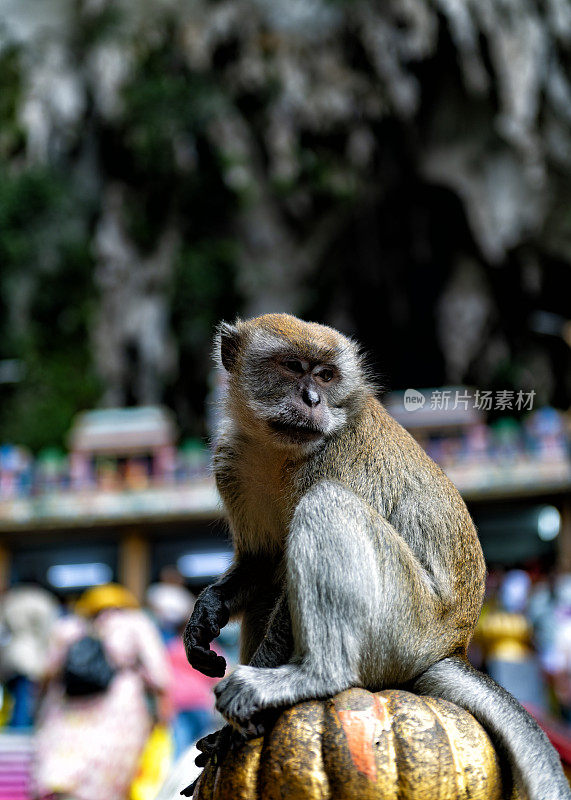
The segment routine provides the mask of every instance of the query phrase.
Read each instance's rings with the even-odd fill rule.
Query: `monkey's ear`
[[[223,321],[220,325],[218,333],[220,345],[220,358],[223,366],[228,372],[232,372],[235,366],[240,346],[240,334],[237,327]]]

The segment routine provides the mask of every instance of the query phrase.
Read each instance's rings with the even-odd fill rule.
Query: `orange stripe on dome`
[[[357,770],[368,777],[371,781],[375,781],[377,777],[377,768],[375,756],[376,741],[381,732],[390,729],[390,719],[385,700],[374,695],[374,702],[369,708],[358,710],[336,710],[346,737],[351,758]]]

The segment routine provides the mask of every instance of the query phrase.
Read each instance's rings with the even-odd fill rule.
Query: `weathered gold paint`
[[[228,755],[220,767],[207,766],[197,786],[193,800],[394,800],[518,800],[518,795],[508,786],[503,794],[498,760],[489,738],[478,722],[465,711],[445,701],[396,690],[372,693],[362,689],[350,689],[329,700],[302,703],[284,712],[268,735],[248,742],[236,752]]]
[[[265,739],[259,774],[259,796],[267,800],[280,800],[284,797],[325,799],[331,797],[328,778],[323,765],[321,741],[324,714],[323,703],[312,701],[300,704],[284,712],[278,720],[272,731]]]
[[[257,789],[258,771],[262,746],[262,738],[247,741],[241,748],[229,753],[224,761],[224,768],[216,770],[216,778],[212,795],[213,800],[223,800],[227,798],[234,798],[242,800],[255,800],[258,796]]]

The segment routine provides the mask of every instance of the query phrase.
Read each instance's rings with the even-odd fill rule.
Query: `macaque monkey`
[[[469,665],[465,653],[481,609],[486,568],[474,525],[458,492],[441,470],[377,400],[357,345],[333,329],[283,314],[272,314],[220,326],[216,344],[218,358],[229,375],[225,414],[214,456],[216,482],[229,517],[235,551],[233,566],[199,596],[184,635],[189,663],[208,676],[224,676],[225,661],[208,646],[231,617],[242,616],[241,657],[242,664],[215,686],[216,706],[232,727],[249,736],[262,732],[267,712],[306,700],[328,697],[354,686],[376,691],[395,686],[446,699],[466,709],[482,723],[509,764],[517,787],[528,800],[558,800],[571,797],[557,754],[537,724],[511,695]],[[216,748],[212,736],[201,742],[203,764]]]

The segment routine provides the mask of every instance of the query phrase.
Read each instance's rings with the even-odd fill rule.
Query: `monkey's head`
[[[238,321],[233,325],[221,323],[216,340],[216,357],[229,374],[228,410],[234,422],[243,432],[281,447],[312,450],[321,442],[339,432],[358,412],[369,390],[358,348],[353,342],[333,329],[316,323],[308,323],[286,314],[268,314],[246,321]]]

